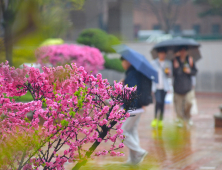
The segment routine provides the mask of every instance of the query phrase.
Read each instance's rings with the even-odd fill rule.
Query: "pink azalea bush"
[[[91,72],[91,70],[93,74],[96,74],[99,70],[103,69],[104,61],[105,63],[102,53],[96,48],[87,46],[83,46],[72,44],[63,44],[61,45],[55,45],[45,46],[39,47],[36,51],[36,55],[38,62],[39,63],[43,66],[48,64],[52,64],[52,66],[64,65],[68,63],[76,63],[77,67],[83,66],[87,72]]]
[[[83,67],[78,67],[74,64],[50,68],[44,67],[42,74],[38,69],[26,66],[22,69],[11,67],[6,63],[0,63],[0,114],[1,118],[0,125],[0,146],[8,146],[8,143],[12,137],[16,148],[17,144],[19,149],[10,148],[15,152],[10,156],[2,154],[0,162],[4,163],[0,169],[23,169],[25,170],[43,168],[44,170],[49,169],[64,169],[64,162],[76,162],[74,169],[78,169],[86,163],[87,159],[93,156],[97,156],[110,154],[112,156],[122,156],[122,152],[116,152],[117,149],[125,146],[121,142],[124,138],[121,128],[122,124],[130,114],[119,108],[119,105],[125,105],[127,111],[136,96],[136,88],[123,87],[121,83],[114,82],[114,86],[111,86],[106,79],[102,79],[102,74],[97,74],[96,77],[86,72]],[[10,97],[16,96],[18,97],[26,94],[28,92],[32,94],[33,101],[26,103],[18,102]],[[109,140],[113,143],[110,150],[105,150],[94,152],[100,143]],[[31,121],[27,118],[27,113],[32,113],[33,117]],[[8,149],[3,150],[4,147],[0,147],[0,153],[6,153]],[[59,152],[64,145],[66,149],[63,153]],[[92,147],[87,147],[90,142]],[[44,123],[40,127],[40,121]],[[111,133],[112,129],[116,133]],[[120,140],[120,144],[115,144]]]

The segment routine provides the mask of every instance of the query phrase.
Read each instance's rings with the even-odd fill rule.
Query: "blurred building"
[[[70,31],[70,32],[67,36],[67,38],[71,38],[75,39],[82,30],[88,28],[99,28],[104,30],[110,33],[114,34],[124,40],[131,40],[134,38],[133,35],[133,1],[135,0],[90,0],[85,2],[85,4],[82,10],[78,11],[72,11],[71,14],[71,21],[73,22],[74,26],[74,30]]]
[[[200,17],[200,13],[204,11],[205,7],[194,4],[193,0],[175,0],[175,3],[181,1],[180,4],[177,4],[178,11],[177,11],[174,25],[170,32],[172,34],[184,36],[198,37],[198,36],[203,38],[204,39],[211,39],[218,38],[218,35],[222,35],[222,17],[220,16],[210,16]],[[158,21],[152,6],[150,3],[147,3],[148,0],[135,0],[134,5],[134,25],[135,35],[137,35],[136,33],[140,30],[162,30],[165,28],[162,28],[161,23]],[[152,1],[157,7],[161,0],[149,0]],[[176,11],[175,7],[171,9]],[[162,11],[155,11],[158,12],[164,12]]]
[[[71,11],[71,20],[74,25],[74,30],[71,30],[67,36],[68,39],[75,39],[81,31],[82,29],[89,28],[99,28],[104,30],[110,33],[114,34],[124,40],[132,40],[137,37],[138,30],[164,30],[161,25],[155,14],[152,6],[148,1],[158,4],[162,0],[88,0],[85,4],[82,10],[78,11]],[[203,11],[204,7],[203,6],[195,5],[192,0],[175,0],[176,3],[180,3],[178,6],[178,11],[175,19],[174,24],[170,31],[171,34],[192,37],[206,39],[219,39],[218,35],[222,35],[222,17],[216,16],[212,16],[200,17],[199,14]]]

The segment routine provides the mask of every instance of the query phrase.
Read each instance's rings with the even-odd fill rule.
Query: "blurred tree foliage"
[[[10,165],[11,169],[16,169],[20,170],[23,168],[19,165],[21,165],[26,161],[27,157],[25,158],[28,152],[32,151],[35,152],[39,150],[40,148],[40,137],[36,132],[32,134],[30,134],[26,132],[23,131],[23,129],[18,129],[16,134],[10,135],[8,137],[4,138],[5,142],[2,142],[0,145],[0,152],[1,150],[0,159],[0,169],[7,169],[8,165]],[[0,120],[4,120],[4,116],[2,116],[1,115]],[[21,160],[21,162],[20,162],[17,160]],[[29,121],[28,119],[25,121]]]
[[[114,45],[116,45],[121,44],[119,39],[113,35],[109,34],[108,34],[104,31],[100,29],[97,29],[94,28],[90,29],[86,29],[82,31],[77,39],[77,42],[81,44],[92,46],[97,48],[101,51],[105,52],[106,53],[113,53],[116,51],[111,47]]]
[[[204,17],[205,16],[213,15],[222,16],[222,0],[194,0],[194,3],[198,5],[201,5],[205,7],[203,12],[199,14],[201,15],[200,16]]]
[[[10,65],[18,66],[25,62],[35,62],[34,51],[42,41],[48,38],[53,38],[61,36],[71,25],[68,19],[69,14],[70,10],[75,9],[80,9],[83,5],[85,0],[27,0],[0,0],[0,14],[3,20],[2,24],[4,32],[4,39],[5,59],[2,59],[4,55],[0,55],[1,60],[8,60]],[[0,50],[2,51],[2,47]]]

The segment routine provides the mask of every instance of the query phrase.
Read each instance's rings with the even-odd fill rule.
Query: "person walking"
[[[135,165],[141,163],[145,157],[148,153],[148,152],[140,147],[140,143],[137,129],[139,124],[139,122],[141,115],[145,110],[144,111],[144,106],[140,104],[139,99],[135,99],[133,105],[131,106],[137,109],[131,112],[130,113],[131,117],[127,118],[122,127],[123,133],[125,136],[124,144],[129,148],[129,155],[128,159],[125,164],[126,165]],[[137,86],[137,92],[138,96],[140,96],[142,92],[142,88],[141,84],[144,77],[144,75],[143,75],[139,72],[131,65],[129,61],[128,61],[122,57],[121,58],[123,69],[126,70],[126,76],[123,82],[124,85],[128,85],[128,87],[132,87]],[[146,88],[150,88],[152,87],[148,87]]]
[[[197,70],[195,64],[192,57],[187,54],[188,47],[186,46],[178,46],[176,50],[174,51],[179,51],[180,56],[174,58],[173,61],[173,72],[174,80],[173,84],[174,92],[174,104],[176,113],[179,121],[178,122],[178,126],[181,127],[185,124],[193,125],[192,124],[190,111],[191,111],[193,97],[192,84],[192,76],[196,76]]]
[[[156,103],[155,104],[155,112],[154,119],[151,123],[151,127],[155,128],[156,127],[162,128],[163,126],[163,121],[165,100],[165,97],[167,93],[170,89],[170,87],[168,79],[172,73],[172,65],[170,61],[165,59],[167,50],[167,49],[163,47],[161,48],[157,48],[156,50],[158,54],[158,58],[154,60],[153,60],[152,64],[154,68],[158,71],[158,83],[153,82],[152,89],[153,93],[154,91]]]
[[[191,77],[192,81],[192,87],[193,97],[191,111],[191,115],[193,115],[198,114],[198,110],[196,97],[195,93],[196,81],[196,76],[193,76]],[[190,121],[191,125],[193,124],[192,120],[191,123]]]

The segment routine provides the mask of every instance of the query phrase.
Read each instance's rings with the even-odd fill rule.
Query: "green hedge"
[[[0,38],[0,63],[5,62],[6,58],[5,57],[5,51],[4,42],[3,38]]]
[[[121,64],[121,60],[117,58],[111,59],[109,59],[105,54],[104,56],[105,62],[104,66],[106,67],[104,68],[115,70],[119,72],[124,72],[124,70]]]
[[[115,52],[112,47],[113,45],[117,45],[122,43],[120,41],[116,36],[109,34],[108,34],[104,31],[100,29],[97,29],[93,28],[91,29],[86,29],[82,31],[77,39],[77,41],[78,43],[94,47],[98,48],[101,51],[108,53],[115,53]]]

